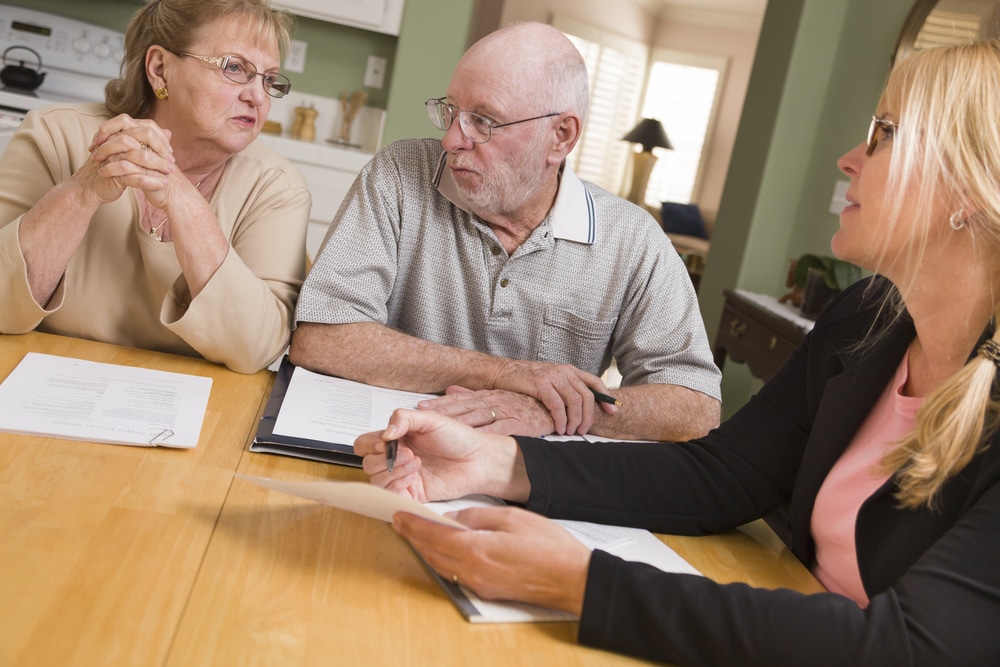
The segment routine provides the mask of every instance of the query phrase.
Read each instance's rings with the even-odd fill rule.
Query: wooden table
[[[247,448],[271,383],[270,372],[241,376],[209,362],[34,333],[21,336],[0,336],[0,378],[4,378],[28,350],[210,376],[213,386],[201,440],[194,450],[149,449],[0,434],[0,502],[6,510],[0,520],[0,665],[156,665],[184,667],[200,665],[628,665],[639,661],[576,645],[577,623],[478,625],[467,623],[388,524],[270,491],[234,478],[234,472],[285,479],[367,479],[360,470],[249,452]],[[813,592],[822,588],[761,521],[727,534],[702,538],[660,537],[712,579]]]
[[[213,384],[198,447],[188,450],[107,445],[0,433],[0,626],[0,665],[163,665],[169,655],[174,631],[183,613],[255,419],[272,379],[269,371],[246,377],[205,361],[38,333],[16,336],[0,335],[0,378],[5,378],[28,351],[212,377]]]

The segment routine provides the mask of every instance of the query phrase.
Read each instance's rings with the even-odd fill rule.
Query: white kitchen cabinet
[[[341,148],[327,144],[315,144],[261,133],[260,140],[287,158],[301,171],[307,182],[312,197],[312,201],[307,238],[307,249],[314,259],[328,227],[349,189],[360,171],[373,155],[363,151]]]
[[[398,36],[402,15],[404,0],[278,0],[275,5],[301,16],[352,26]]]

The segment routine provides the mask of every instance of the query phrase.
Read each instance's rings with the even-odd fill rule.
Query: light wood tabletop
[[[577,623],[473,624],[466,621],[407,546],[385,523],[268,490],[237,478],[229,494],[167,664],[178,667],[230,664],[365,665],[421,666],[426,665],[530,665],[591,666],[647,664],[622,656],[577,645]],[[822,590],[818,583],[761,521],[724,535],[699,538],[660,536],[668,544],[708,576],[721,582],[740,581],[771,588],[784,587],[810,593]],[[247,452],[240,464],[239,473],[288,480],[368,480],[361,470]]]
[[[202,439],[194,451],[100,445],[0,433],[0,500],[8,510],[0,521],[0,601],[0,665],[163,665],[169,667],[208,665],[631,665],[641,661],[576,645],[577,623],[471,624],[464,619],[407,546],[385,523],[268,490],[234,477],[234,472],[290,480],[368,480],[356,469],[247,451],[270,385],[270,372],[245,377],[208,362],[38,334],[0,337],[0,379],[6,376],[27,350],[211,376],[214,383]],[[727,534],[702,538],[659,537],[713,580],[815,592],[823,589],[761,521]]]
[[[244,376],[207,361],[39,333],[0,336],[0,378],[5,378],[28,351],[211,377],[213,382],[199,443],[194,449],[120,446],[0,433],[0,589],[0,665],[163,665],[240,459],[272,380],[270,371]]]

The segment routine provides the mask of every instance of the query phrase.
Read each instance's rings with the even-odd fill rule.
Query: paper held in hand
[[[212,384],[212,378],[28,352],[0,386],[0,431],[121,445],[193,448],[198,442]]]
[[[471,496],[454,500],[421,504],[414,500],[361,482],[315,481],[286,481],[237,474],[240,479],[277,491],[391,523],[393,514],[400,511],[411,513],[461,529],[467,529],[444,514],[471,507],[503,506],[503,501],[485,496]],[[558,520],[559,524],[590,549],[599,549],[629,561],[642,562],[668,572],[701,575],[696,569],[647,530],[603,525],[584,522]],[[428,571],[467,620],[474,623],[499,623],[579,620],[576,616],[569,613],[516,602],[483,600],[464,587],[442,577],[427,566]]]

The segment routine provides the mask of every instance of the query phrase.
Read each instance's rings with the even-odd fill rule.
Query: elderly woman
[[[426,501],[478,492],[506,498],[553,517],[634,525],[665,533],[700,534],[728,530],[790,503],[791,548],[830,592],[812,595],[715,583],[702,577],[667,573],[585,548],[548,520],[518,508],[466,509],[457,518],[475,531],[461,531],[399,513],[392,524],[435,569],[485,597],[523,600],[580,614],[580,642],[680,665],[1000,665],[1000,448],[998,391],[1000,294],[1000,96],[983,92],[1000,90],[1000,43],[991,41],[919,52],[896,65],[879,103],[866,140],[837,162],[851,182],[832,247],[837,256],[872,270],[877,277],[854,286],[829,305],[784,368],[736,415],[702,439],[665,447],[655,444],[552,443],[482,433],[427,411],[398,411],[385,432],[362,436],[355,444],[374,483]],[[396,467],[388,473],[383,440],[400,439]]]
[[[278,72],[280,56],[289,43],[290,15],[270,9],[265,0],[154,0],[135,13],[127,29],[122,77],[108,84],[105,104],[56,105],[29,113],[0,162],[0,332],[10,334],[38,330],[187,355],[199,355],[245,374],[264,368],[285,350],[296,297],[305,273],[304,244],[310,198],[304,179],[287,161],[255,141],[267,117],[272,99],[287,94],[290,81]]]

